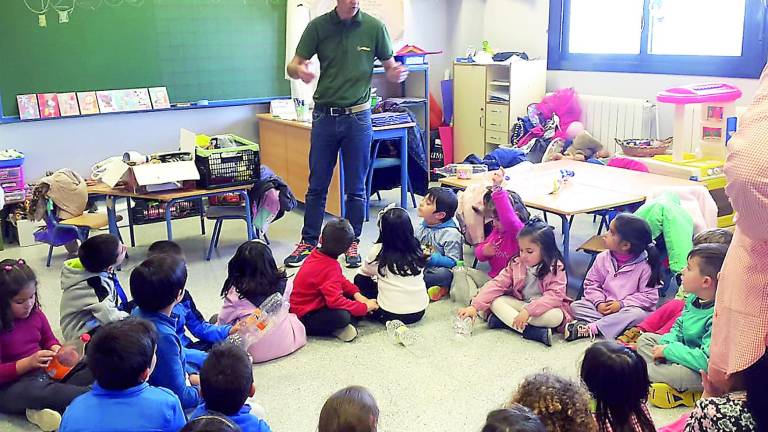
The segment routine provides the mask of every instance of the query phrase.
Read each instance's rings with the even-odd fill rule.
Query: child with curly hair
[[[520,404],[532,410],[539,418],[549,432],[569,432],[573,431],[586,432],[597,432],[597,425],[590,411],[590,396],[586,389],[578,382],[547,372],[541,372],[526,377],[517,390],[509,404]]]

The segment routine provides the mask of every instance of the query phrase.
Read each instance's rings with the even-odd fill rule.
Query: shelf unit
[[[546,60],[534,60],[530,61],[514,61],[506,63],[478,64],[454,63],[454,96],[455,100],[454,129],[454,156],[456,161],[460,161],[470,154],[475,154],[481,157],[496,148],[510,143],[510,128],[517,118],[525,115],[529,104],[540,101],[545,94],[546,74]],[[499,99],[490,99],[495,95]]]
[[[430,105],[429,100],[429,64],[422,65],[408,65],[409,74],[408,78],[403,82],[398,84],[388,82],[385,77],[385,71],[383,67],[374,67],[373,74],[372,87],[377,88],[377,95],[384,99],[394,97],[402,97],[419,98],[424,100],[417,102],[407,102],[400,105],[408,108],[413,111],[417,119],[417,122],[422,131],[422,136],[425,147],[425,154],[429,156],[428,139]]]

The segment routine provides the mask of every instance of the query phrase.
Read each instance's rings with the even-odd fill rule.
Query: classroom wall
[[[468,45],[479,47],[482,40],[488,40],[495,51],[526,51],[531,58],[546,58],[547,54],[549,7],[549,2],[540,0],[463,0],[462,7],[453,9],[454,15],[450,17],[454,22],[462,24],[470,23],[483,29],[481,33],[473,32],[458,33],[453,40],[455,53],[463,53]],[[547,91],[551,91],[564,87],[574,87],[578,93],[619,97],[635,97],[654,101],[657,92],[671,86],[701,82],[726,81],[740,87],[744,95],[737,105],[748,105],[758,88],[758,79],[745,79],[672,75],[593,72],[565,71],[548,71],[547,82]],[[672,133],[672,119],[673,107],[660,104],[660,135],[669,137]]]
[[[234,133],[249,139],[258,141],[258,129],[255,119],[255,114],[268,111],[268,105],[216,108],[130,114],[120,114],[0,125],[0,147],[17,149],[26,154],[25,171],[28,181],[33,181],[43,176],[46,171],[67,167],[75,170],[85,176],[89,175],[91,166],[97,162],[128,150],[134,150],[145,153],[173,150],[177,148],[179,128],[183,128],[207,134]],[[447,54],[430,58],[433,67],[430,72],[430,88],[439,96],[439,87],[445,68],[450,67],[451,57],[446,43],[449,39],[448,30],[447,8],[442,7],[442,0],[406,0],[406,37],[409,42],[430,50],[445,50]]]

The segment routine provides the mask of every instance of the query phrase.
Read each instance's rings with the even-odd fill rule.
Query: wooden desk
[[[140,194],[131,192],[124,189],[112,188],[102,182],[88,187],[88,195],[102,195],[106,197],[109,230],[111,234],[119,236],[115,206],[116,198],[125,198],[130,202],[130,199],[165,201],[165,218],[168,241],[173,239],[171,211],[173,204],[182,201],[202,200],[202,198],[227,193],[236,193],[243,197],[245,208],[250,209],[250,198],[247,192],[254,186],[250,184],[212,189],[194,189],[174,190],[154,193]],[[253,231],[250,211],[245,211],[248,241],[255,238]],[[129,228],[131,232],[131,241],[134,245],[133,228],[130,215],[130,203],[129,204]],[[201,223],[205,222],[201,213]]]
[[[311,123],[278,119],[269,114],[258,114],[259,126],[259,139],[261,163],[268,166],[285,181],[299,200],[303,201],[308,189],[309,169],[309,154],[311,139]],[[326,206],[326,212],[336,216],[344,216],[343,174],[340,161],[337,161],[328,191]],[[399,139],[401,143],[401,157],[407,158],[407,130],[415,125],[415,122],[378,128],[374,128],[373,139]],[[408,178],[407,163],[404,159],[401,168],[401,206],[407,208],[407,182]]]
[[[570,250],[570,231],[571,217],[576,214],[605,210],[645,201],[648,192],[652,189],[660,187],[703,186],[699,183],[687,180],[569,160],[561,160],[533,165],[525,174],[512,178],[505,183],[506,188],[518,192],[527,206],[561,216],[563,237],[563,254],[568,266]],[[473,184],[490,184],[489,174],[482,174],[467,180],[461,180],[455,177],[441,178],[441,184],[464,189]],[[553,181],[559,177],[561,169],[573,170],[575,174],[557,194],[550,194],[553,187]]]

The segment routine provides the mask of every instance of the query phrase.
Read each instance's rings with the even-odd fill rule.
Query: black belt
[[[353,106],[344,108],[340,107],[331,107],[320,105],[316,105],[314,108],[315,111],[334,116],[349,115],[365,111],[370,109],[370,103],[366,102],[367,103],[360,104]]]

